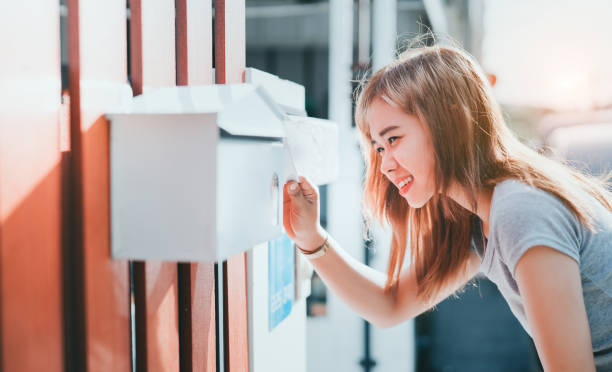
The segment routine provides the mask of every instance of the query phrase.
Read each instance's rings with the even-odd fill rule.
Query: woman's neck
[[[467,190],[463,187],[453,183],[449,188],[447,195],[449,197],[466,209],[477,215],[482,221],[484,234],[488,239],[489,231],[489,219],[491,203],[493,193],[493,189],[479,189],[476,193],[476,199],[477,205],[475,210],[471,205]]]

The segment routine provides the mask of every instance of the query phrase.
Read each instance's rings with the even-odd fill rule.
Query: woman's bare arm
[[[417,297],[417,281],[412,267],[405,268],[400,276],[397,297],[384,292],[386,275],[358,261],[343,250],[333,238],[329,237],[330,248],[323,257],[309,259],[319,275],[328,287],[364,319],[381,328],[390,327],[415,316],[430,308],[465,284],[478,271],[478,259],[473,253],[470,259],[468,272],[445,286],[434,301],[427,302]],[[286,183],[283,188],[284,196],[283,223],[288,236],[305,251],[312,251],[322,244],[327,234],[319,225],[318,189],[301,176],[299,184],[293,181]]]
[[[400,323],[405,320],[412,318],[428,310],[442,301],[460,289],[479,272],[480,260],[476,254],[472,252],[469,258],[466,271],[447,283],[441,287],[439,291],[432,301],[428,302],[423,300],[417,299],[417,287],[416,274],[412,266],[404,269],[400,275],[397,299],[391,316],[388,320],[390,326]]]
[[[391,327],[416,316],[432,307],[460,288],[477,273],[479,261],[475,254],[470,258],[469,269],[463,276],[449,283],[440,292],[434,301],[427,302],[417,297],[417,286],[415,273],[412,267],[405,267],[400,276],[397,295],[395,299],[389,294],[383,291],[386,281],[386,274],[378,271],[358,261],[340,247],[338,243],[330,235],[329,242],[330,248],[324,256],[309,261],[327,286],[356,312],[362,317],[378,327],[383,328]]]
[[[393,312],[394,305],[391,297],[383,293],[386,279],[386,275],[360,262],[341,248],[337,241],[330,236],[328,237],[329,248],[324,256],[308,260],[329,289],[340,298],[362,317],[371,323],[378,326],[385,323],[387,318]]]
[[[515,269],[515,276],[524,303],[526,315],[537,350],[545,371],[557,372],[562,371],[595,371],[589,324],[584,303],[579,266],[577,262],[568,256],[547,246],[536,246],[529,249],[519,260]]]

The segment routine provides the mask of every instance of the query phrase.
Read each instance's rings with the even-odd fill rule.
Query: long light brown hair
[[[492,95],[490,85],[480,68],[468,54],[457,48],[437,45],[409,49],[398,56],[395,61],[377,71],[357,89],[355,119],[361,134],[361,146],[366,166],[363,203],[367,225],[374,219],[391,226],[392,238],[385,290],[396,289],[410,233],[411,265],[415,265],[419,296],[431,300],[444,284],[466,269],[470,252],[472,213],[446,196],[452,180],[466,190],[473,210],[476,210],[476,194],[478,190],[492,190],[497,183],[510,178],[519,180],[554,194],[590,229],[594,229],[593,215],[583,198],[585,190],[612,212],[612,197],[601,180],[586,176],[564,164],[541,155],[519,141],[505,124],[499,107]],[[439,191],[420,209],[411,208],[392,183],[379,171],[381,159],[372,147],[367,115],[368,107],[376,97],[388,98],[406,112],[417,116],[429,131],[433,142],[435,161],[435,189]]]

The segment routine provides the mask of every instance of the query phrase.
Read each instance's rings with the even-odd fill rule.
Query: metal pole
[[[397,32],[397,0],[377,0],[372,2],[373,8],[373,25],[372,30],[373,34],[372,41],[373,56],[372,60],[373,70],[375,71],[392,61],[395,55]]]
[[[371,358],[370,341],[371,343],[370,334],[370,323],[364,320],[364,358],[360,361],[360,365],[363,367],[365,372],[370,372],[377,364],[375,360]],[[369,266],[370,264],[370,247],[372,243],[372,240],[364,241],[364,256],[365,264]]]
[[[368,66],[370,62],[371,28],[371,21],[370,0],[359,0],[358,7],[358,54],[357,52],[358,58],[357,64],[360,68]]]
[[[216,372],[225,372],[225,368],[224,364],[225,360],[224,349],[224,307],[223,309],[224,300],[223,296],[224,292],[223,262],[216,262],[214,266],[215,280],[215,295],[216,335]]]
[[[351,89],[353,50],[353,4],[352,0],[330,0],[329,73],[329,119],[337,122],[341,130],[345,130],[351,128],[351,113],[352,109],[351,94]]]

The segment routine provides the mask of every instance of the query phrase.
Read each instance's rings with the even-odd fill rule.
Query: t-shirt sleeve
[[[563,253],[580,263],[580,223],[576,216],[555,196],[539,189],[516,192],[505,195],[496,203],[495,214],[491,216],[491,238],[496,239],[502,259],[510,271],[514,275],[517,262],[529,248],[540,245],[544,245]]]

